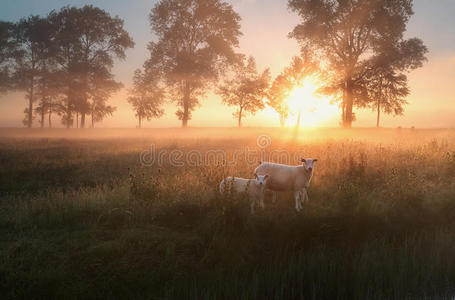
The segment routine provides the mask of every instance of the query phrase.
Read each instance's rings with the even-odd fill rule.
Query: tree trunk
[[[79,112],[76,112],[76,128],[79,128]]]
[[[343,124],[345,128],[350,128],[352,127],[353,115],[353,84],[352,79],[349,75],[346,81],[346,90],[344,102],[345,104],[345,115],[344,124]]]
[[[49,128],[52,128],[52,123],[51,119],[52,113],[52,105],[53,104],[49,103],[48,119],[48,124]]]
[[[94,114],[92,110],[91,117],[91,128],[94,128],[94,122],[95,124],[94,119]]]
[[[185,85],[183,107],[182,126],[182,128],[186,128],[188,127],[189,111],[190,91],[190,88],[188,80],[187,82],[186,80]]]
[[[243,107],[240,107],[238,117],[238,127],[241,128],[242,126],[242,119]]]
[[[80,124],[80,128],[84,128],[85,126],[85,113],[83,110],[81,113],[81,117],[80,121],[81,120]]]
[[[31,128],[33,123],[33,109],[34,91],[34,79],[32,76],[31,81],[30,89],[29,102],[28,120],[27,124],[28,128]]]
[[[44,126],[45,112],[44,107],[42,107],[41,112],[41,127],[43,130]]]
[[[71,128],[70,127],[70,125],[72,126],[71,122],[70,124],[71,117],[72,119],[72,114],[69,100],[68,98],[68,103],[66,108],[67,112],[66,111],[67,116],[66,114],[67,120],[67,129]]]
[[[68,130],[72,125],[73,125],[71,121],[72,117],[71,105],[71,101],[72,101],[70,97],[68,97],[66,109],[67,126],[66,126]]]
[[[88,78],[89,74],[89,49],[87,48],[86,47],[85,52],[83,76],[83,88],[81,102],[82,100],[81,107],[81,112],[80,110],[81,115],[80,128],[85,128],[85,120],[86,114],[88,110],[88,94],[89,86],[88,82],[89,82]]]
[[[188,109],[186,105],[184,108],[184,112],[182,120],[182,128],[187,128],[188,126],[188,119],[187,114],[188,116]]]
[[[380,108],[381,110],[380,104],[380,100],[378,100],[377,103],[377,120],[376,127],[379,128],[380,126]]]
[[[345,121],[346,120],[345,113],[346,108],[345,97],[346,94],[344,90],[343,94],[342,105],[341,104],[342,112],[342,117],[341,122],[343,127],[344,127]]]
[[[141,128],[142,124],[142,119],[140,115],[138,117],[139,121],[139,125],[138,128]]]

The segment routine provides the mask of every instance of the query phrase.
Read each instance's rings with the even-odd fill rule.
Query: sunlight
[[[300,125],[303,127],[312,127],[323,126],[326,122],[338,117],[339,110],[336,104],[332,104],[328,97],[317,95],[316,93],[320,86],[317,81],[311,78],[306,78],[300,86],[296,86],[291,93],[290,97],[288,98],[288,102],[291,114],[286,121],[287,126],[296,126],[299,110],[301,113],[301,118]]]

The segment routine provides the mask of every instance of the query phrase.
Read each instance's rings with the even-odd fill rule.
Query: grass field
[[[455,291],[455,130],[393,129],[357,129],[350,131],[327,129],[302,131],[299,135],[276,129],[211,129],[96,130],[0,130],[0,294],[4,298],[88,298],[207,299],[453,299]],[[310,201],[300,213],[295,212],[292,194],[280,193],[276,204],[271,203],[271,196],[266,194],[266,207],[251,217],[247,199],[242,195],[227,197],[219,195],[216,190],[223,176],[251,177],[258,160],[265,159],[295,164],[301,155],[319,159],[309,193]],[[162,154],[162,160],[151,161],[151,149],[154,155]]]

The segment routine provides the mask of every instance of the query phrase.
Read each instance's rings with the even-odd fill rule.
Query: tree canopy
[[[293,57],[290,65],[285,67],[283,71],[276,77],[267,92],[267,104],[279,114],[281,127],[284,127],[286,120],[291,112],[287,101],[290,96],[293,89],[303,84],[303,80],[307,77],[315,74],[319,71],[319,67],[317,63],[311,60],[309,56],[302,52],[302,55]],[[301,101],[305,101],[305,99],[301,99]]]
[[[222,98],[222,102],[229,106],[233,106],[237,108],[233,115],[238,121],[238,126],[242,127],[242,118],[247,114],[254,114],[259,110],[265,107],[263,99],[266,97],[270,79],[270,73],[268,68],[261,73],[258,73],[255,60],[252,56],[247,59],[243,59],[234,69],[233,78],[226,80],[223,84],[219,86],[217,92]]]
[[[342,122],[345,127],[351,127],[353,119],[353,107],[365,107],[375,100],[371,98],[375,93],[369,91],[370,85],[366,85],[373,74],[382,74],[376,70],[391,70],[403,79],[407,71],[420,67],[425,59],[426,48],[421,40],[416,38],[404,39],[404,33],[408,22],[413,13],[412,6],[412,0],[289,0],[289,7],[301,17],[301,23],[295,27],[289,36],[298,40],[302,48],[323,60],[327,61],[328,67],[332,73],[332,91],[342,93]],[[393,105],[401,107],[404,102],[397,100]],[[402,98],[399,96],[390,98],[390,102]]]
[[[28,128],[32,127],[34,116],[33,104],[37,101],[38,86],[39,82],[43,83],[44,76],[47,75],[46,71],[54,54],[52,42],[54,41],[52,27],[46,18],[35,16],[30,17],[21,19],[15,26],[14,36],[17,47],[17,54],[15,58],[14,83],[16,88],[22,90],[26,90],[26,98],[28,102],[28,106],[24,111],[25,114],[24,123]]]
[[[113,76],[111,72],[115,58],[124,59],[126,50],[134,46],[133,40],[123,27],[123,21],[118,17],[112,17],[105,10],[89,5],[80,8],[72,7],[64,7],[58,12],[51,12],[49,17],[57,29],[57,59],[61,66],[62,80],[66,82],[67,93],[64,105],[66,109],[66,121],[71,122],[71,110],[75,110],[81,114],[81,127],[85,127],[85,117],[95,105],[95,95],[104,94],[104,98],[117,90],[121,86],[113,82]]]
[[[182,127],[187,127],[191,114],[200,103],[200,98],[205,95],[207,88],[211,86],[227,67],[238,61],[239,56],[233,51],[238,45],[238,39],[241,35],[239,22],[240,18],[229,3],[219,0],[161,0],[153,8],[149,18],[153,32],[157,37],[157,41],[149,43],[151,57],[145,66],[154,69],[166,83],[168,95],[179,107],[176,114],[182,122]]]
[[[0,93],[4,93],[11,88],[11,66],[12,60],[17,53],[15,53],[15,44],[13,34],[14,25],[9,22],[0,21]]]
[[[163,89],[159,87],[156,78],[151,74],[147,74],[138,69],[134,72],[133,85],[129,92],[128,102],[132,105],[139,123],[137,127],[142,128],[142,119],[150,120],[153,118],[160,118],[164,113],[162,107],[164,100],[164,93]]]

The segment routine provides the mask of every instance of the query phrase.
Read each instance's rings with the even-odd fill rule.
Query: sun
[[[315,127],[323,125],[337,116],[338,112],[338,108],[336,104],[331,103],[331,99],[317,94],[317,91],[322,85],[312,78],[306,78],[300,85],[295,87],[290,94],[287,100],[291,114],[286,121],[286,126],[295,126],[297,123],[297,119],[300,111],[301,120],[300,121],[300,125],[304,127]]]

